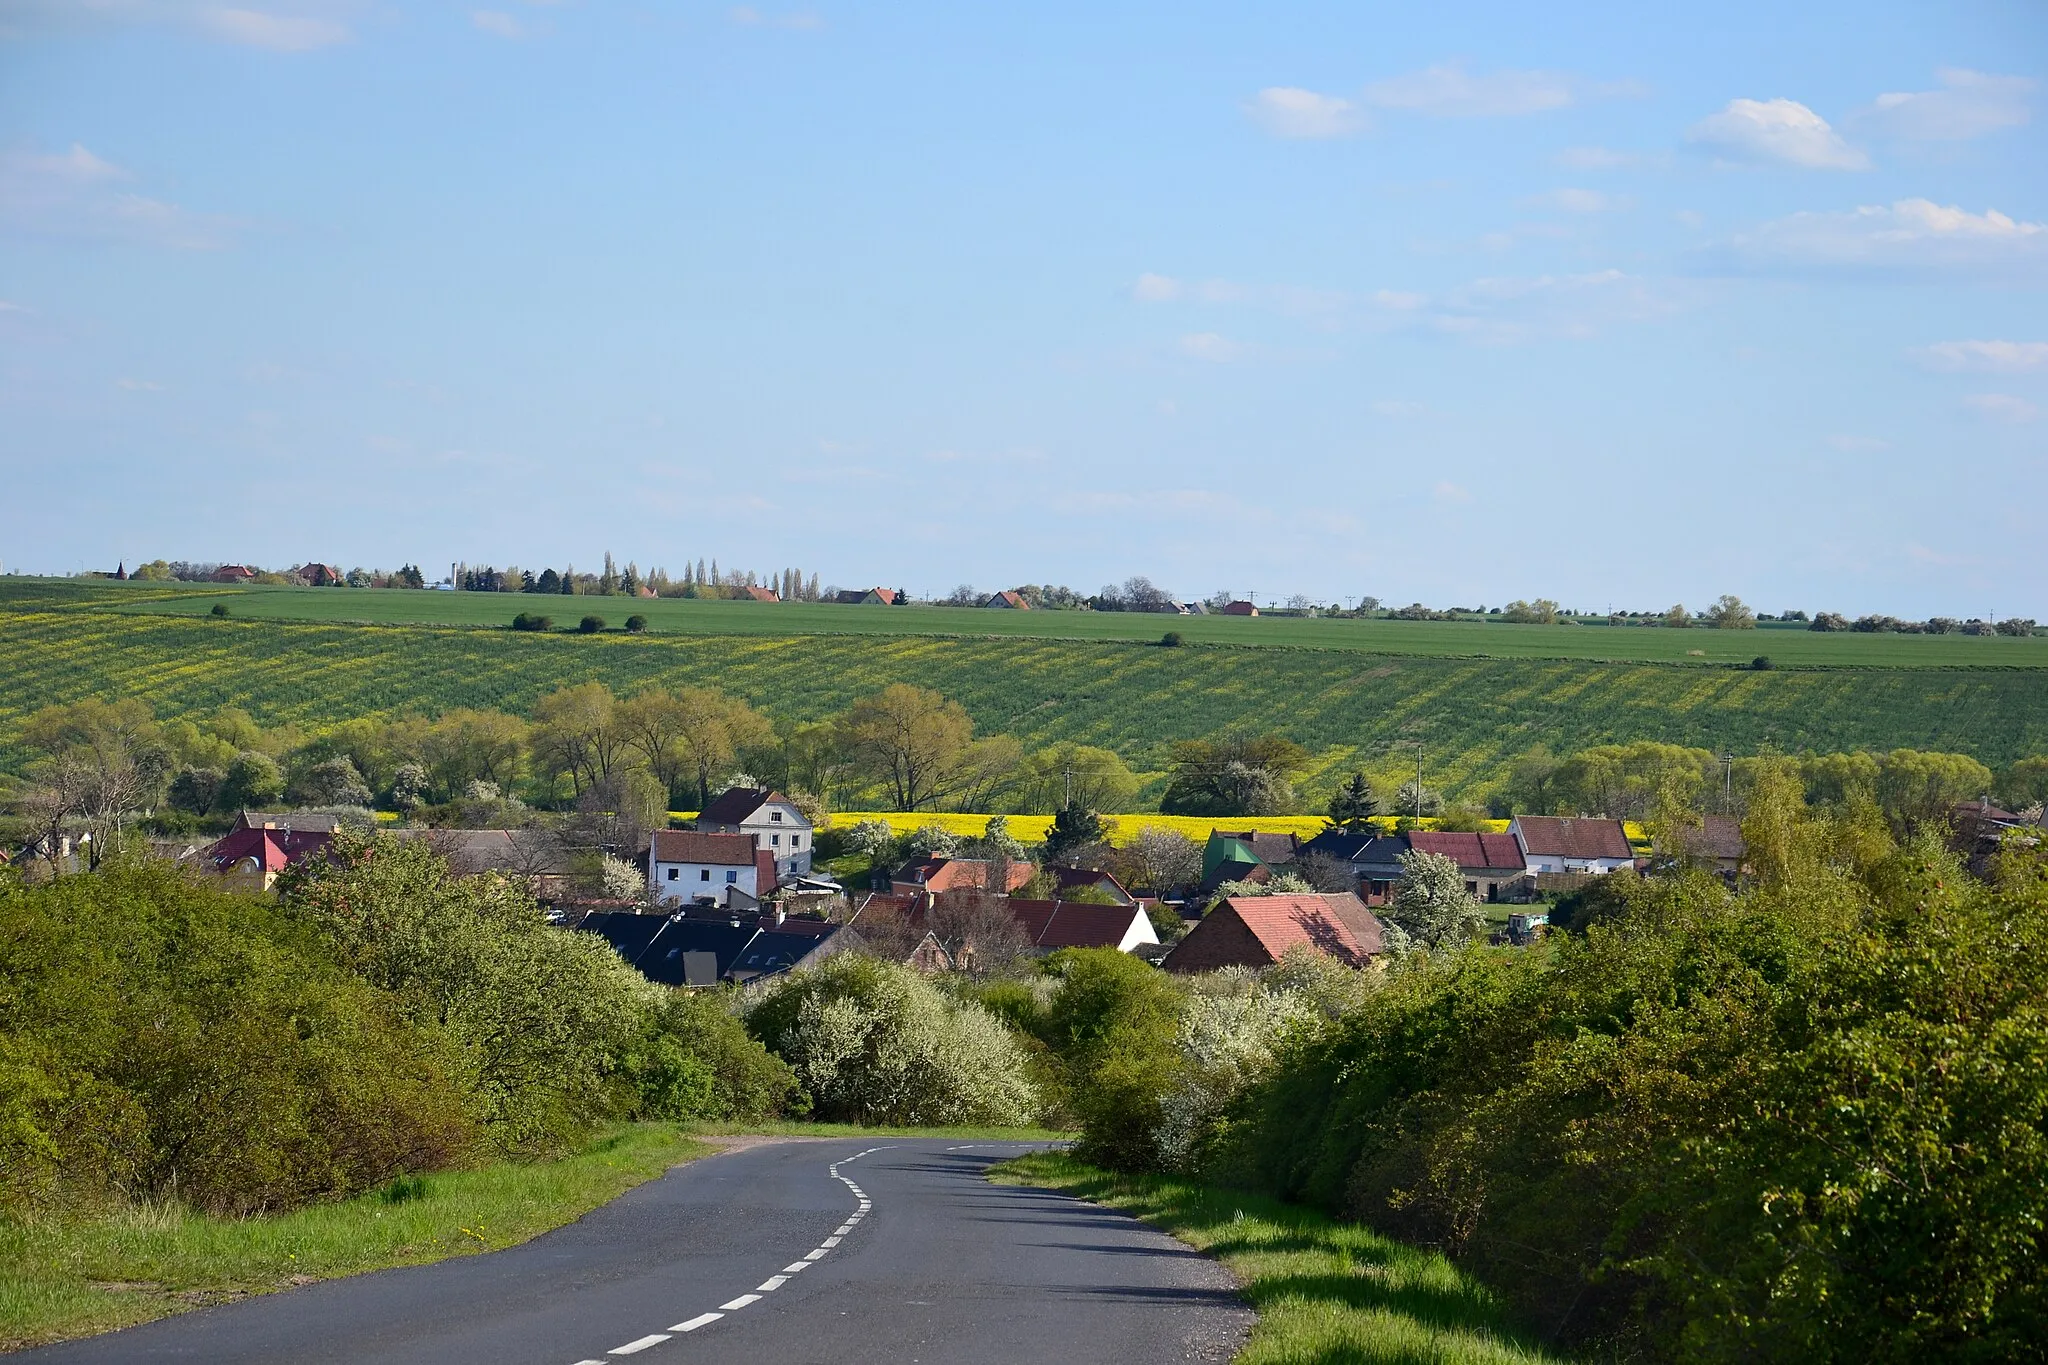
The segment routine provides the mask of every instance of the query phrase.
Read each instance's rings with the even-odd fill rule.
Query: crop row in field
[[[51,584],[67,603],[97,602],[122,609],[177,615],[207,615],[220,603],[241,618],[342,624],[504,627],[521,611],[550,615],[558,629],[572,628],[584,614],[599,614],[613,630],[637,614],[654,634],[782,637],[809,634],[996,636],[1005,638],[1156,642],[1170,629],[1191,643],[1303,648],[1389,654],[1691,663],[1708,666],[1744,663],[1765,654],[1780,666],[1907,667],[2048,667],[2048,639],[1813,632],[1794,626],[1735,631],[1578,625],[1540,626],[1485,620],[1438,622],[1292,617],[1189,617],[1065,611],[1024,612],[922,605],[893,607],[384,590],[143,584],[64,580]],[[43,609],[32,595],[15,603],[9,592],[30,592],[36,580],[0,580],[0,609]]]
[[[1514,758],[1539,744],[1561,753],[1601,743],[1650,739],[1735,751],[1912,747],[1966,752],[1993,766],[2048,749],[2048,673],[2036,670],[1790,670],[1762,672],[1574,661],[1370,656],[1337,651],[1154,647],[1125,643],[976,637],[558,637],[467,630],[381,629],[96,612],[0,614],[8,648],[0,662],[0,757],[25,716],[44,703],[140,695],[166,714],[243,705],[262,721],[319,726],[359,715],[433,714],[462,705],[525,712],[549,689],[598,678],[623,693],[649,686],[713,685],[746,698],[782,722],[819,720],[893,681],[932,687],[962,702],[983,732],[1010,732],[1030,745],[1072,741],[1112,748],[1153,781],[1140,800],[1157,799],[1172,741],[1242,731],[1283,733],[1310,748],[1317,764],[1302,785],[1315,791],[1355,766],[1395,778],[1412,770],[1419,745],[1428,782],[1458,795],[1496,785]]]

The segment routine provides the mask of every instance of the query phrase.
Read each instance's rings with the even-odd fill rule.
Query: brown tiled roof
[[[652,856],[655,862],[740,866],[753,866],[755,862],[754,835],[727,834],[692,831],[663,830],[653,833]]]
[[[1082,887],[1098,887],[1116,897],[1120,905],[1134,904],[1135,898],[1111,873],[1092,869],[1057,867],[1050,868],[1056,886],[1062,891]]]
[[[1564,817],[1516,816],[1516,823],[1527,851],[1534,854],[1584,859],[1632,859],[1634,855],[1621,822],[1609,819]]]
[[[1030,603],[1014,590],[1005,590],[994,594],[983,604],[988,607],[1001,607],[1026,610],[1030,609]]]
[[[991,866],[986,860],[950,858],[928,858],[903,866],[892,877],[892,884],[920,886],[923,890],[934,895],[948,891],[983,889]],[[1014,891],[1030,879],[1036,869],[1029,861],[1019,860],[1008,863],[1005,891]]]
[[[1742,835],[1739,822],[1732,816],[1707,815],[1699,828],[1682,830],[1674,841],[1684,853],[1694,857],[1721,860],[1742,860],[1746,855],[1746,843]]]
[[[1132,926],[1135,916],[1143,914],[1142,908],[1132,905],[1100,905],[1055,901],[1011,899],[1009,908],[1031,937],[1035,946],[1044,949],[1102,947],[1119,947]]]
[[[1413,850],[1438,854],[1451,858],[1463,869],[1521,871],[1526,865],[1520,846],[1511,834],[1457,832],[1411,831],[1404,836]]]
[[[763,602],[776,602],[780,600],[779,595],[774,591],[765,587],[757,586],[751,586],[740,589],[743,595],[752,600]]]

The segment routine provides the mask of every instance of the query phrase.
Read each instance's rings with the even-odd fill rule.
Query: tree
[[[1556,782],[1560,764],[1547,748],[1539,745],[1517,758],[1511,767],[1502,797],[1506,814],[1518,813],[1545,815],[1555,813],[1557,803]]]
[[[312,807],[368,807],[375,797],[347,757],[337,757],[312,765],[292,783],[289,789],[294,804]],[[189,769],[180,778],[198,771]]]
[[[285,778],[276,761],[264,753],[245,751],[237,755],[226,771],[218,797],[219,807],[226,810],[256,809],[275,805],[284,794]]]
[[[500,711],[460,708],[449,711],[426,728],[419,742],[419,755],[429,772],[434,790],[447,800],[463,791],[474,780],[495,783],[501,789],[510,789],[518,780],[525,755],[529,728],[521,718]]]
[[[1946,825],[1958,803],[1983,797],[1993,788],[1991,770],[1967,755],[1897,749],[1880,758],[1876,792],[1877,803],[1896,833],[1907,833],[1928,826]]]
[[[1327,817],[1331,826],[1353,833],[1367,832],[1370,828],[1370,819],[1380,813],[1379,799],[1362,771],[1357,771],[1333,797],[1328,808]]]
[[[1044,844],[1045,859],[1050,863],[1068,856],[1078,850],[1104,842],[1106,835],[1105,824],[1096,813],[1080,806],[1067,806],[1057,812]]]
[[[1402,878],[1385,916],[1415,941],[1434,949],[1458,948],[1471,940],[1484,925],[1484,914],[1475,897],[1467,891],[1459,864],[1445,855],[1409,849],[1398,856]]]
[[[926,919],[928,929],[956,965],[978,976],[1008,971],[1031,951],[1033,944],[1021,921],[1011,912],[1009,896],[994,888],[970,888],[944,892],[937,896]]]
[[[390,787],[391,806],[400,811],[410,811],[426,803],[431,793],[431,779],[424,765],[414,762],[399,764],[394,772]]]
[[[1017,862],[1024,861],[1028,856],[1024,845],[1009,832],[1006,816],[998,814],[989,817],[983,833],[974,843],[973,856],[998,861]]]
[[[973,724],[962,706],[930,690],[894,683],[876,695],[856,702],[838,721],[844,749],[868,779],[884,787],[896,810],[915,811],[956,790],[973,736]]]
[[[1034,754],[1025,762],[1019,785],[1019,802],[1016,808],[1020,813],[1054,813],[1070,802],[1095,810],[1116,812],[1128,809],[1139,789],[1140,782],[1120,756],[1108,749],[1064,742]]]
[[[221,769],[189,766],[180,770],[169,786],[167,798],[171,805],[194,815],[206,815],[216,808],[225,775]]]
[[[655,689],[637,694],[618,707],[618,724],[624,736],[676,802],[694,799],[698,810],[711,803],[713,781],[728,771],[742,750],[769,744],[774,736],[772,723],[745,701],[711,688],[687,688],[672,692]]]
[[[2016,761],[2000,775],[1994,788],[2001,802],[2009,809],[2020,811],[2041,805],[2048,800],[2048,756],[2032,756]]]
[[[1502,612],[1503,619],[1510,622],[1534,624],[1555,625],[1559,620],[1559,604],[1552,600],[1538,598],[1534,603],[1518,600],[1510,603]]]
[[[1403,817],[1428,817],[1440,814],[1444,807],[1442,794],[1435,789],[1424,786],[1419,787],[1415,779],[1409,779],[1398,788],[1393,803],[1393,811]]]
[[[1201,878],[1202,845],[1176,830],[1154,825],[1142,826],[1123,853],[1135,886],[1161,892],[1193,884]]]
[[[846,843],[849,848],[864,855],[877,866],[893,861],[897,840],[893,827],[886,820],[868,819],[857,822],[846,834]]]
[[[1690,628],[1694,624],[1692,616],[1682,604],[1675,604],[1664,613],[1662,624],[1669,628]]]
[[[1707,612],[1707,624],[1718,629],[1754,629],[1757,623],[1755,613],[1737,597],[1723,594]]]
[[[1550,776],[1551,810],[1618,819],[1643,819],[1661,797],[1698,808],[1709,777],[1717,772],[1718,761],[1711,751],[1647,741],[1594,747],[1563,760]]]
[[[1276,814],[1291,810],[1295,797],[1288,779],[1307,764],[1307,751],[1299,745],[1275,734],[1257,737],[1235,737],[1217,741],[1184,741],[1173,746],[1173,774],[1160,807],[1163,813],[1208,816]]]
[[[577,796],[610,776],[629,752],[626,732],[619,722],[617,700],[604,684],[596,681],[558,689],[540,698],[534,707],[533,749],[536,765],[551,779],[567,774]]]
[[[582,617],[577,628],[579,633],[589,635],[603,632],[606,628],[606,621],[604,617],[594,614],[589,614]]]

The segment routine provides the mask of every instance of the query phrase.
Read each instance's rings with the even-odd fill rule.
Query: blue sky
[[[623,562],[812,568],[845,585],[1066,582],[1085,590],[1141,572],[1188,597],[1224,590],[1473,605],[1544,595],[1584,608],[1697,606],[1732,591],[1761,608],[2048,616],[2040,511],[2048,491],[2048,10],[2014,3],[1639,4],[728,5],[327,0],[0,0],[0,566],[57,572],[153,557],[346,564]]]

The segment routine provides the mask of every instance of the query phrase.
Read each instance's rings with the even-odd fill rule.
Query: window
[[[778,846],[780,845],[780,834],[771,834],[771,845]]]
[[[779,811],[772,811],[770,817],[772,822],[780,823],[782,820],[782,813]]]
[[[727,870],[725,873],[725,882],[728,884],[735,884],[737,880],[737,872],[733,870]]]
[[[791,845],[792,849],[796,849],[802,847],[802,835],[793,833]]]
[[[679,878],[679,869],[674,867],[667,868],[667,880],[674,881]]]
[[[711,878],[710,869],[700,869],[700,881],[708,882]]]

